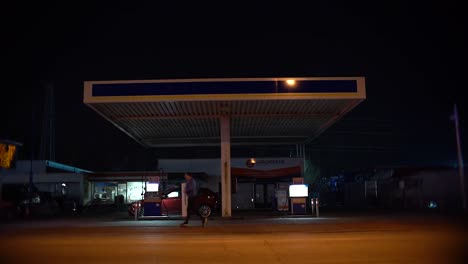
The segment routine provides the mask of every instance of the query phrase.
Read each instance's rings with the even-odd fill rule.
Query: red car
[[[194,205],[194,209],[202,216],[209,217],[213,211],[219,209],[220,202],[218,194],[206,188],[200,188],[199,193]],[[175,188],[167,190],[162,198],[161,209],[163,215],[176,214],[181,214],[182,210],[181,192],[180,188]],[[143,215],[143,208],[144,200],[142,200],[131,204],[128,209],[129,216],[134,216],[135,211],[137,207],[141,208],[140,211],[140,215]]]

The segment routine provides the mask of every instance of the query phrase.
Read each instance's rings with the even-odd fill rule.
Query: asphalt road
[[[211,220],[206,228],[199,227],[199,221],[194,221],[191,226],[183,228],[178,226],[180,221],[169,220],[149,221],[107,221],[90,219],[35,221],[1,224],[0,263],[468,263],[467,255],[468,233],[463,219],[458,219],[439,217],[365,217],[282,218],[231,220]]]

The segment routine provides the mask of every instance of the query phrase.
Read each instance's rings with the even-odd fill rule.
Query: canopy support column
[[[221,182],[222,204],[222,217],[231,217],[231,171],[230,134],[230,118],[227,114],[220,117],[221,147]]]

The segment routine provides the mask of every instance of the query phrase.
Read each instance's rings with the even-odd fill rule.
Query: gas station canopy
[[[230,137],[232,145],[275,144],[296,144],[305,142],[316,137],[365,99],[365,77],[313,78],[249,78],[227,79],[187,79],[165,80],[109,81],[85,81],[84,86],[84,103],[90,107],[122,131],[145,147],[207,146],[220,144],[220,118],[227,115],[230,119]]]
[[[365,99],[365,79],[361,77],[343,77],[341,78],[261,78],[239,79],[200,79],[166,80],[116,81],[87,81],[84,85],[84,102],[102,116],[143,146],[150,147],[175,147],[220,145],[221,154],[220,163],[221,173],[222,217],[231,217],[231,145],[278,144],[299,144],[316,137],[326,129]]]

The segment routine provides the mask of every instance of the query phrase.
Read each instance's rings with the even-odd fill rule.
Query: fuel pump
[[[307,210],[308,188],[309,187],[305,184],[293,184],[289,186],[289,194],[291,201],[291,214],[306,214]]]
[[[162,214],[161,205],[162,201],[160,188],[160,184],[159,177],[149,177],[148,181],[146,182],[145,189],[143,209],[144,211],[144,216],[161,216]]]

